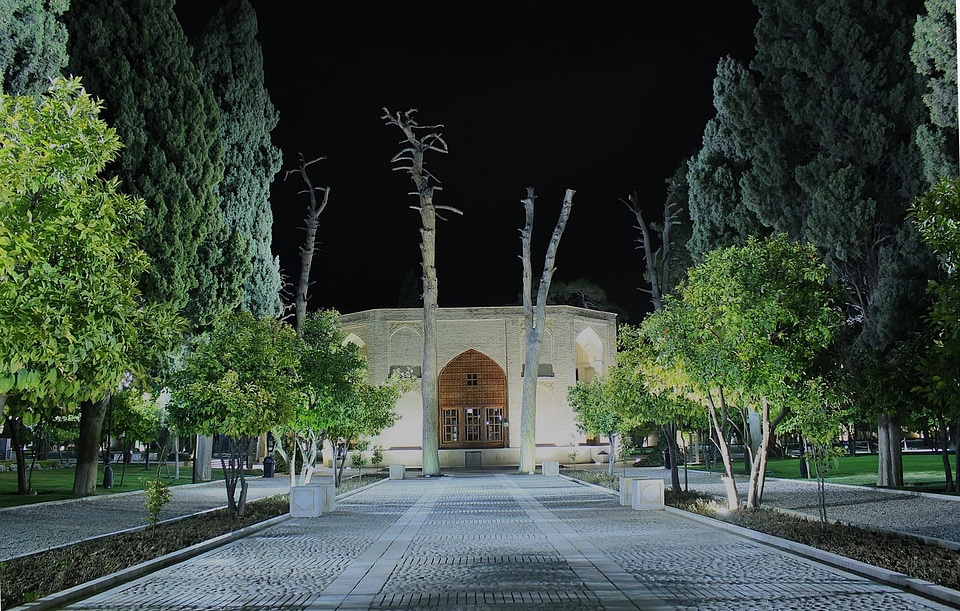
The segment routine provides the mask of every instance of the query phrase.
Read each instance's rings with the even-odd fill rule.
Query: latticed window
[[[455,443],[459,441],[459,421],[460,409],[443,409],[441,437],[443,443]]]
[[[487,408],[485,424],[486,430],[486,438],[488,442],[503,441],[503,408]]]
[[[465,441],[470,442],[477,442],[481,441],[481,409],[466,409],[466,420]]]
[[[485,355],[475,350],[467,350],[444,367],[439,377],[440,402],[442,429],[440,439],[442,446],[449,448],[474,447],[503,447],[506,440],[503,424],[507,417],[506,386],[506,375],[497,363]],[[455,425],[458,433],[452,432]]]

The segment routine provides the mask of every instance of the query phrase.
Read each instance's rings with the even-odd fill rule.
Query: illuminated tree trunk
[[[424,476],[440,475],[439,452],[439,426],[438,367],[436,347],[436,311],[438,307],[438,294],[435,255],[436,223],[438,210],[445,210],[463,215],[460,210],[447,206],[436,206],[433,200],[434,192],[442,188],[431,183],[438,182],[434,176],[424,169],[423,155],[427,151],[448,153],[447,145],[438,131],[443,125],[421,126],[414,120],[415,108],[394,115],[385,107],[383,119],[387,125],[395,125],[403,131],[402,149],[391,161],[397,164],[394,169],[408,172],[416,188],[419,204],[413,208],[419,211],[421,218],[421,244],[423,283],[423,314],[424,338],[421,385],[423,410],[422,421],[422,472]]]
[[[537,295],[535,313],[533,304],[532,285],[531,243],[534,217],[534,188],[527,187],[527,196],[523,201],[526,219],[524,228],[521,232],[523,275],[523,302],[525,321],[525,358],[521,408],[520,473],[533,474],[536,468],[536,395],[542,334],[545,323],[545,304],[555,267],[556,252],[571,210],[575,191],[571,189],[566,190],[560,214],[548,247]]]

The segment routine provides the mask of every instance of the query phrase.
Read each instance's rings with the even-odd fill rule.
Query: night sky
[[[419,273],[419,219],[408,175],[390,169],[402,132],[381,120],[383,105],[395,112],[417,107],[420,124],[441,124],[451,153],[427,158],[427,167],[443,184],[434,201],[464,211],[439,225],[437,245],[440,306],[518,304],[521,277],[519,229],[524,221],[522,198],[528,185],[537,189],[535,266],[538,270],[566,188],[576,189],[573,211],[558,252],[556,280],[587,278],[597,283],[635,319],[648,307],[645,293],[640,292],[642,259],[635,247],[634,219],[618,200],[635,190],[654,216],[662,209],[666,178],[699,146],[705,122],[713,115],[712,82],[718,60],[727,54],[745,61],[752,58],[757,11],[750,0],[714,2],[585,2],[564,6],[554,2],[340,2],[252,0],[259,18],[266,84],[281,119],[272,136],[284,155],[284,169],[295,169],[298,155],[329,158],[311,169],[315,184],[332,186],[330,203],[319,222],[320,251],[315,258],[310,308],[335,307],[343,313],[397,305],[401,281],[407,269]],[[288,281],[297,279],[305,202],[297,175],[284,182],[282,171],[273,186],[274,248]],[[176,9],[187,35],[193,38],[219,3],[215,0],[179,0]]]

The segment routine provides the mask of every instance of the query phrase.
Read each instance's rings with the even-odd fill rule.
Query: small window
[[[478,386],[478,373],[466,373],[466,386]]]

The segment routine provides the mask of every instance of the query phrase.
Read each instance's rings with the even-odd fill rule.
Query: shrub
[[[172,496],[171,492],[161,479],[158,478],[149,482],[146,487],[146,499],[145,507],[148,513],[148,522],[153,530],[155,529],[158,522],[158,517],[160,512],[165,505],[170,502]]]

